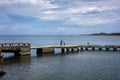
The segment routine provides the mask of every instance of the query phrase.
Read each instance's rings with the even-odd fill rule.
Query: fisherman
[[[64,41],[64,45],[65,47],[65,43]]]

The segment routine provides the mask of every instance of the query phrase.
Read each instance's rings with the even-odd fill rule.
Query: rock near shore
[[[6,73],[4,71],[0,71],[0,76],[2,76]]]

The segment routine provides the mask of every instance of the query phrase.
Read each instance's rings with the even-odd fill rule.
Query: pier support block
[[[64,48],[61,48],[61,52],[64,53],[65,52]]]
[[[74,52],[74,48],[72,48],[71,51]]]
[[[81,47],[81,51],[83,51],[83,47]]]
[[[78,46],[77,51],[80,51],[80,47],[79,48]]]
[[[106,48],[106,51],[109,51],[109,48]]]
[[[30,48],[26,47],[26,49],[24,46],[22,49],[21,47],[19,54],[22,55],[30,55]]]
[[[67,48],[66,51],[69,52],[69,48]]]
[[[88,48],[86,46],[85,50],[88,51]]]
[[[37,50],[37,54],[42,53],[54,53],[54,48],[38,48]]]
[[[20,54],[21,56],[20,51],[14,51],[14,55],[16,56],[20,56]]]
[[[20,52],[20,55],[30,55],[31,52]]]
[[[92,47],[92,51],[95,51],[95,49],[96,48]]]
[[[36,50],[36,52],[37,54],[42,53],[43,53],[42,50],[42,48],[40,48]]]
[[[102,51],[102,48],[99,48],[99,51]]]
[[[113,48],[113,51],[117,51],[117,48]]]

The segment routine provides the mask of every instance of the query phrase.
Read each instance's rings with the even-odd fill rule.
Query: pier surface
[[[81,46],[79,45],[62,45],[64,46],[56,45],[52,45],[50,46],[31,46],[31,49],[35,49],[42,48],[77,48]]]
[[[77,50],[78,52],[80,50],[80,46],[78,45],[61,45],[63,46],[59,45],[54,45],[50,46],[32,46],[31,49],[37,49],[37,53],[50,53],[48,52],[54,53],[54,49],[61,49],[61,51],[63,54],[66,50],[68,53],[71,49],[71,51]]]
[[[54,52],[54,49],[58,48],[62,50],[61,51],[63,54],[66,50],[66,52],[73,51],[71,52],[76,51],[85,51],[89,50],[94,51],[98,50],[99,51],[120,51],[120,45],[64,45],[62,46],[58,45],[55,45],[51,46],[32,46],[31,49],[36,49],[37,51],[37,53],[43,53]]]

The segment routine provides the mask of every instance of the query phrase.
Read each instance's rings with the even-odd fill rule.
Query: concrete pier
[[[49,48],[45,47],[47,48],[43,47],[45,48],[37,48],[37,52],[36,50],[37,54],[42,53],[54,53],[54,48]]]
[[[3,54],[6,53],[11,53],[11,52],[15,54],[16,55],[25,55],[30,54],[31,46],[31,44],[29,43],[1,43],[0,46],[0,57],[3,57]]]
[[[90,50],[95,51],[97,50],[102,51],[105,49],[105,51],[120,51],[120,45],[80,45],[80,47],[81,49],[79,50],[84,51],[82,50],[86,51]]]
[[[30,43],[3,43],[1,44],[0,45],[0,58],[3,57],[4,53],[8,52],[12,52],[16,55],[26,55],[30,54],[31,49],[36,49],[36,52],[37,54],[42,53],[54,53],[55,51],[55,49],[61,49],[61,53],[69,52],[72,51],[70,52],[79,51],[89,51],[87,50],[97,51],[95,50],[101,51],[105,50],[106,51],[120,51],[120,45],[62,45],[64,46],[60,45],[46,46],[32,46],[32,48]]]
[[[32,46],[31,49],[36,49],[36,53],[52,53],[50,52],[54,53],[55,49],[61,49],[61,53],[70,52],[70,48],[73,53],[75,50],[76,48],[78,52],[80,50],[80,46],[78,45],[62,45],[64,46],[58,45],[54,45],[52,46]],[[43,50],[44,50],[44,51],[43,52]]]
[[[32,46],[31,49],[35,49],[38,51],[35,51],[39,54],[40,53],[54,53],[55,49],[57,48],[61,49],[61,53],[69,52],[72,51],[70,52],[79,51],[87,51],[91,50],[94,51],[98,50],[99,51],[103,51],[105,48],[105,51],[119,51],[120,50],[120,46],[118,45],[62,45],[64,46],[58,45],[55,45],[51,46]]]

